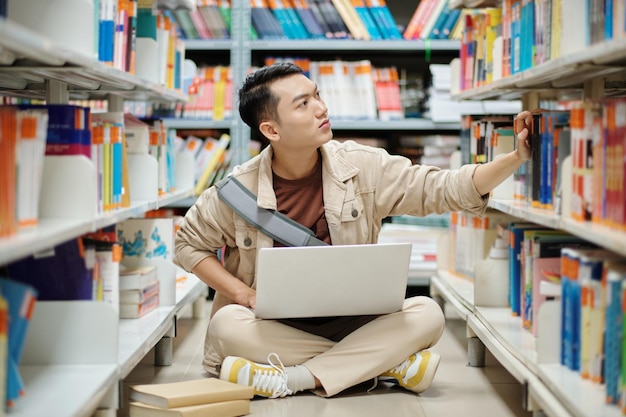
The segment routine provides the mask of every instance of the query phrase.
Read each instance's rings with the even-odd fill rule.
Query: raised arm
[[[476,188],[481,195],[487,194],[517,170],[523,163],[531,158],[531,150],[528,138],[529,130],[532,120],[532,114],[528,111],[523,111],[516,116],[517,127],[517,139],[516,150],[492,161],[479,166],[474,172],[473,181]]]

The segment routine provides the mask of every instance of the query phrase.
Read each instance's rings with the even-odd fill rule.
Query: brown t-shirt
[[[330,236],[324,210],[322,179],[322,166],[320,157],[316,166],[312,173],[306,177],[295,180],[288,180],[273,174],[273,179],[274,189],[277,200],[277,208],[280,213],[284,214],[295,221],[313,231],[317,239],[321,240],[331,245]],[[279,242],[275,242],[275,246],[283,246]]]

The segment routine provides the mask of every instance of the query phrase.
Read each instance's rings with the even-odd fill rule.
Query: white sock
[[[300,365],[292,366],[285,367],[285,371],[287,375],[287,385],[290,390],[294,393],[305,390],[311,390],[315,388],[315,379],[312,373],[304,366]]]

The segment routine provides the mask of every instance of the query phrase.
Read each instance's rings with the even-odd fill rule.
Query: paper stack
[[[129,395],[130,400],[129,411],[129,417],[233,417],[246,415],[250,413],[250,401],[254,394],[253,388],[214,378],[198,379],[169,383],[138,385],[130,386]]]

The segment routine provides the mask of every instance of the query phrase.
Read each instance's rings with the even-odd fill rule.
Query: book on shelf
[[[353,39],[362,40],[370,40],[371,38],[369,33],[363,22],[357,13],[354,7],[349,0],[330,0],[348,29]]]
[[[270,39],[286,39],[287,37],[283,29],[270,8],[267,0],[251,0],[251,19],[252,25],[260,38],[265,40]]]
[[[48,118],[47,112],[42,109],[17,111],[16,115],[19,128],[19,135],[17,139],[17,154],[16,167],[17,171],[15,209],[18,227],[23,228],[37,225],[39,220],[39,202],[41,190]]]
[[[373,19],[382,35],[385,39],[398,40],[403,38],[397,26],[395,20],[388,7],[385,0],[365,0],[365,3],[369,10]]]
[[[18,162],[17,157],[18,136],[16,111],[13,107],[3,106],[0,109],[0,157],[3,161],[0,165],[0,187],[4,193],[4,198],[0,199],[0,236],[4,237],[16,234],[18,230],[18,225],[16,213],[16,205],[17,195],[16,178]]]
[[[84,239],[85,246],[89,245],[93,245],[95,252],[94,279],[93,292],[92,299],[103,301],[113,306],[116,311],[118,311],[119,301],[120,264],[122,256],[122,247],[114,241],[105,241],[93,239]]]
[[[604,292],[606,295],[605,318],[604,341],[604,362],[603,367],[606,396],[606,402],[609,404],[618,404],[620,400],[620,393],[623,389],[621,381],[623,377],[622,371],[623,365],[624,334],[623,332],[624,302],[626,294],[626,267],[623,265],[611,265],[607,270],[606,277],[603,278]]]
[[[137,290],[142,291],[158,282],[157,275],[157,271],[155,266],[147,265],[146,266],[130,267],[122,267],[119,272],[120,278],[119,288],[120,292],[126,292],[132,290]]]
[[[351,0],[351,3],[359,18],[360,18],[368,32],[371,40],[377,40],[384,39],[379,28],[373,18],[370,10],[367,6],[364,0]]]
[[[119,319],[133,319],[140,318],[151,312],[155,310],[159,307],[159,295],[158,293],[138,303],[119,303]]]
[[[7,273],[9,277],[23,283],[29,284],[35,288],[38,294],[38,299],[50,301],[61,300],[91,300],[93,295],[93,274],[95,262],[95,249],[86,247],[81,238],[75,238],[47,250],[11,263],[7,265]]]
[[[310,7],[309,3],[305,0],[293,0],[291,1],[293,9],[298,16],[304,27],[310,39],[322,39],[326,38],[330,31],[325,21],[321,20],[321,16],[317,16],[315,11]]]
[[[30,322],[38,294],[36,289],[30,285],[9,278],[0,278],[0,295],[6,303],[8,319],[4,332],[7,338],[6,355],[4,360],[6,374],[4,395],[6,402],[6,406],[10,409],[20,397],[25,395],[26,389],[19,370],[23,350]]]
[[[248,400],[252,398],[254,391],[252,387],[237,384],[216,378],[204,378],[198,379],[175,382],[155,384],[145,384],[131,385],[129,391],[129,397],[131,401],[139,402],[148,405],[165,409],[190,406],[196,406],[204,404],[210,404],[238,400]]]
[[[351,37],[350,32],[348,28],[336,9],[331,0],[312,0],[329,26],[333,34],[333,37],[337,39],[345,39]]]
[[[207,187],[211,176],[214,172],[222,156],[227,150],[230,143],[231,138],[229,134],[223,133],[220,137],[217,144],[215,152],[212,155],[205,166],[203,171],[198,180],[195,187],[194,191],[196,195],[200,195]]]
[[[162,408],[154,407],[137,402],[131,402],[129,405],[129,417],[234,417],[250,414],[250,400],[233,400],[214,403],[204,404],[174,408]]]
[[[138,304],[142,303],[155,295],[159,295],[159,287],[160,285],[158,280],[153,280],[155,281],[150,282],[141,288],[137,288],[121,289],[119,293],[120,304]]]

